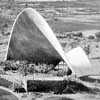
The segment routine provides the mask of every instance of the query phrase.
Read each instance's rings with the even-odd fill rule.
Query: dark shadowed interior
[[[56,66],[59,62],[60,61],[62,60],[61,56],[60,56],[51,44],[39,29],[34,23],[30,17],[29,19],[28,13],[24,11],[19,17],[14,26],[14,27],[11,38],[10,42],[9,47],[7,58],[7,60],[26,60],[30,62],[36,63],[36,64],[40,63],[41,65],[41,63],[52,64]]]

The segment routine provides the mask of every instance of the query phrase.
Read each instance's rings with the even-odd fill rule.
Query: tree
[[[100,32],[96,32],[98,33],[95,33],[96,41],[99,42],[100,40]]]
[[[95,33],[96,38],[100,38],[100,32],[96,32],[98,33]]]
[[[13,8],[15,4],[15,0],[8,0],[7,8],[9,9]]]

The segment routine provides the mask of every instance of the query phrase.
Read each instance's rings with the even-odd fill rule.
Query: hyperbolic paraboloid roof
[[[13,25],[13,26],[10,39],[9,42],[9,44],[7,56],[7,60],[25,60],[36,63],[43,63],[56,65],[62,60],[63,60],[69,65],[70,69],[72,69],[67,59],[66,59],[64,51],[63,52],[62,48],[53,32],[46,21],[44,19],[37,11],[31,8],[26,8],[18,15]]]

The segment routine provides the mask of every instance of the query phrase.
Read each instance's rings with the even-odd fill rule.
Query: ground
[[[31,2],[32,3],[28,2],[18,1],[13,2],[13,4],[8,4],[7,0],[5,1],[1,0],[0,3],[0,59],[1,61],[4,60],[6,55],[9,37],[11,32],[11,28],[13,24],[14,20],[19,12],[23,10],[23,9],[27,7],[31,7],[37,9],[37,11],[39,11],[47,21],[51,27],[58,38],[65,52],[69,51],[70,49],[74,47],[79,46],[83,47],[86,52],[87,50],[88,56],[93,66],[94,75],[95,73],[100,75],[100,67],[99,69],[100,63],[100,37],[96,37],[96,34],[100,34],[100,1],[98,0],[78,0],[67,2],[35,2],[37,3]],[[30,94],[32,95],[28,97],[29,99],[32,98],[46,100],[99,100],[100,98],[99,94],[100,92],[96,92],[95,94],[87,93],[88,92],[83,93],[79,93],[79,92],[75,94],[67,94],[59,95],[55,95],[51,93],[50,94],[44,93],[38,93],[40,94],[36,96],[36,94]],[[94,87],[96,89],[100,89],[100,82],[99,76],[93,77],[92,78],[87,76],[81,78],[82,82],[87,86],[91,84],[92,88]],[[77,34],[82,31],[83,37],[79,37],[74,35],[73,34]],[[88,45],[89,47],[90,52],[88,52]],[[91,38],[88,37],[93,36],[93,38]],[[72,37],[71,36],[72,33]]]

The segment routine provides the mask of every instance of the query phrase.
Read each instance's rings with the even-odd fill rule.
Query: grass
[[[15,96],[10,93],[9,92],[2,89],[0,89],[0,100],[18,100]]]
[[[70,22],[64,22],[60,20],[56,21],[53,20],[48,22],[49,24],[55,32],[61,32],[59,33],[68,32],[75,31],[86,30],[90,30],[95,29],[99,30],[99,26],[100,28],[99,24],[97,27],[94,23],[94,25],[92,24],[87,24],[80,22],[75,21],[77,22],[74,21]]]
[[[0,78],[0,86],[3,86],[8,88],[8,87],[13,83],[2,78]]]

